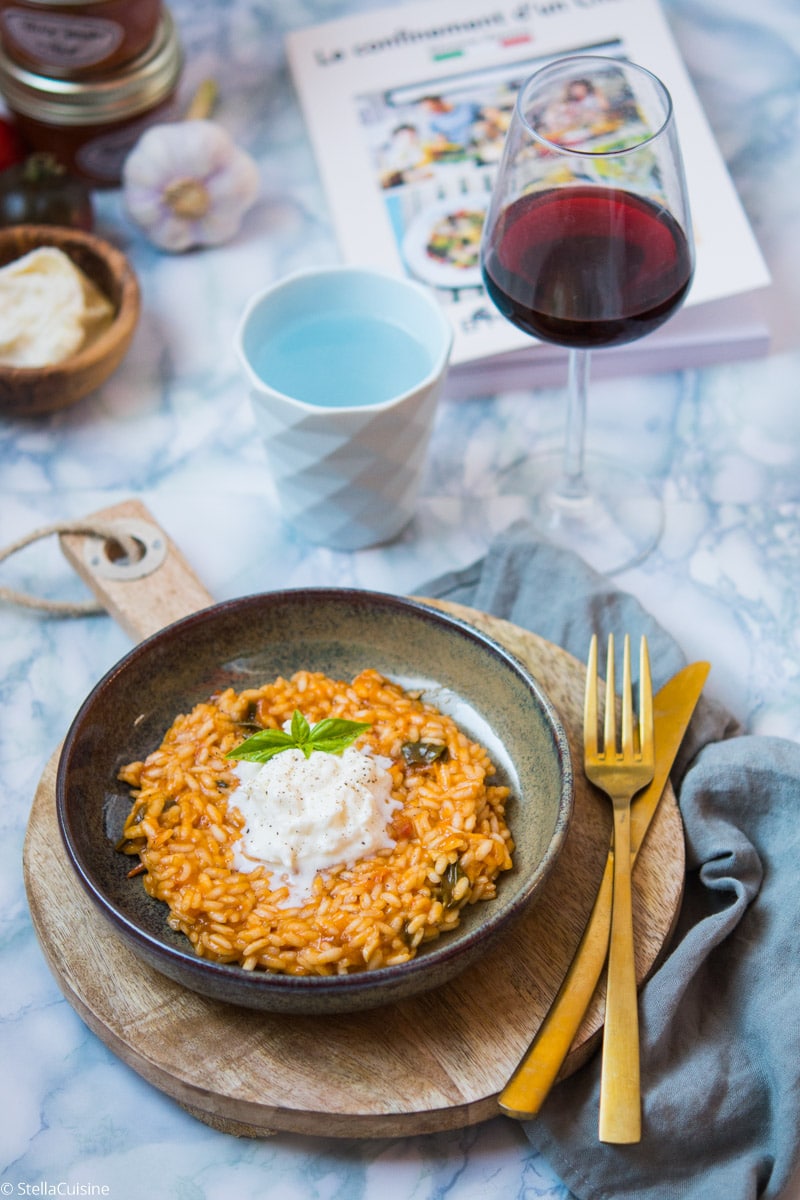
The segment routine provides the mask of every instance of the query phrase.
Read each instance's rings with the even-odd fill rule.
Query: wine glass
[[[670,95],[662,82],[647,70],[628,61],[582,54],[555,60],[539,69],[520,87],[482,234],[481,265],[487,292],[502,315],[527,333],[569,349],[568,407],[564,455],[531,458],[529,492],[534,525],[554,540],[575,550],[600,571],[614,572],[641,560],[659,540],[663,523],[661,499],[629,463],[589,459],[585,452],[586,399],[591,351],[640,339],[666,321],[682,303],[693,279],[694,253],[686,187]]]

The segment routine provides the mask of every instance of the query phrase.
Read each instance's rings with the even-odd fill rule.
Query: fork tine
[[[614,636],[612,632],[608,638],[605,709],[604,738],[603,752],[607,760],[616,754],[616,698],[615,665],[614,659],[615,651]]]
[[[632,761],[634,753],[634,738],[631,667],[630,648],[630,637],[626,634],[624,640],[623,670],[622,707],[622,724],[621,747],[622,754],[625,760]]]
[[[591,639],[587,667],[584,706],[584,756],[596,757],[598,749],[597,698],[597,636],[593,635]]]
[[[654,761],[654,721],[651,672],[647,639],[643,635],[640,645],[639,697],[640,719],[640,739],[642,759],[646,761]]]

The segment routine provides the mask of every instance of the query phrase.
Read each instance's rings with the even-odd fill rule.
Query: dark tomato
[[[21,138],[15,126],[8,120],[0,117],[0,172],[24,160],[26,151]]]
[[[88,184],[70,173],[52,154],[34,153],[21,162],[0,171],[0,225],[4,226],[25,223],[66,226],[91,231],[94,220],[92,197]]]

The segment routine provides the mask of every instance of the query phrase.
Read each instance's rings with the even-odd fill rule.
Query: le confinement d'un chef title
[[[567,15],[571,12],[615,4],[618,0],[531,0],[524,0],[507,11],[495,10],[484,15],[461,20],[457,19],[421,28],[399,28],[390,34],[354,44],[350,49],[317,50],[315,56],[321,66],[345,61],[349,56],[360,57],[453,37],[495,31],[501,32],[530,23],[532,19]]]

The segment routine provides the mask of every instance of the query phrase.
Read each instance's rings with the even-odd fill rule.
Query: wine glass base
[[[655,548],[663,530],[663,506],[660,497],[646,480],[619,463],[588,455],[585,462],[584,489],[571,494],[562,477],[563,458],[559,453],[532,457],[503,479],[503,492],[520,492],[525,497],[530,520],[536,530],[551,541],[575,552],[594,568],[605,574],[614,574],[638,564]]]

